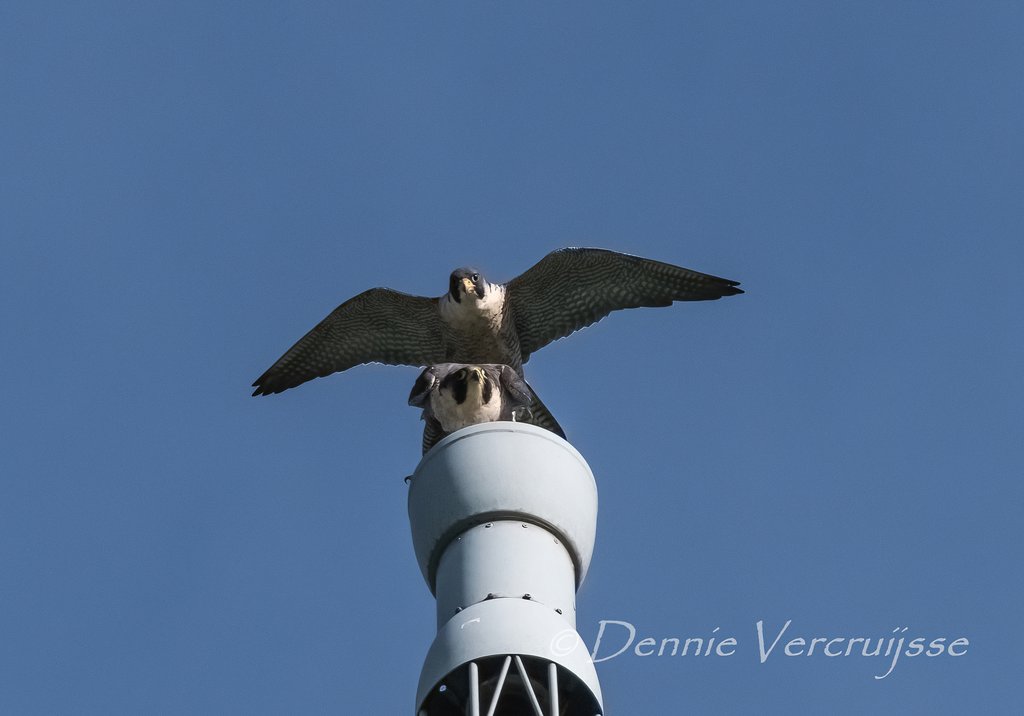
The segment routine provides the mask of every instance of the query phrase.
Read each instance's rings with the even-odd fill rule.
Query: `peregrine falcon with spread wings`
[[[366,363],[425,366],[447,362],[507,364],[522,377],[522,365],[540,348],[602,319],[612,311],[626,308],[670,306],[675,301],[713,300],[743,292],[736,282],[661,262],[602,249],[566,248],[550,253],[527,271],[505,284],[490,283],[476,269],[460,268],[451,273],[447,294],[436,298],[413,296],[386,288],[369,289],[340,305],[293,346],[253,383],[255,395],[276,394],[310,380]]]
[[[442,438],[464,427],[481,423],[499,421],[525,422],[547,429],[565,439],[565,433],[547,410],[536,411],[536,406],[542,405],[531,387],[509,365],[497,364],[468,365],[455,363],[445,363],[426,367],[421,373],[409,395],[408,404],[423,409],[422,417],[425,422],[422,444],[424,454]]]

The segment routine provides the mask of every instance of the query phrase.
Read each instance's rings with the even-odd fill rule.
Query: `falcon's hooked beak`
[[[467,369],[465,377],[465,381],[467,396],[474,396],[474,402],[479,402],[486,405],[491,402],[492,392],[492,387],[488,382],[482,368],[474,366]]]

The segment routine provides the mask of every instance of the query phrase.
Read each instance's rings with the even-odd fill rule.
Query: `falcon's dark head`
[[[449,391],[458,405],[465,402],[471,386],[475,392],[480,392],[482,404],[489,404],[494,387],[482,368],[477,366],[467,365],[447,375],[441,380],[439,388],[443,391]]]
[[[476,269],[468,267],[462,267],[452,272],[450,278],[449,297],[459,304],[463,295],[474,294],[477,299],[483,299],[485,294],[486,282],[481,273]]]

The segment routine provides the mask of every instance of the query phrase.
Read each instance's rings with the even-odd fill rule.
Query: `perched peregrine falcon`
[[[369,289],[340,305],[293,346],[253,383],[255,396],[278,393],[311,380],[369,362],[421,366],[446,362],[507,364],[522,376],[522,365],[540,348],[595,322],[617,309],[669,306],[675,301],[713,300],[741,293],[737,282],[664,263],[602,249],[568,248],[552,252],[524,273],[504,284],[490,283],[476,269],[460,268],[451,273],[448,292],[439,298],[413,296],[386,288]]]
[[[564,438],[564,432],[546,410],[537,415],[531,407],[540,403],[532,389],[510,366],[498,364],[469,365],[454,363],[445,363],[424,368],[409,395],[409,404],[423,409],[422,417],[425,422],[422,445],[424,454],[442,438],[464,427],[484,422],[509,421],[527,422],[547,429]]]

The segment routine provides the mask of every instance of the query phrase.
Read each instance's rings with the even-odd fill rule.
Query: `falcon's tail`
[[[533,400],[526,412],[522,421],[549,430],[565,440],[566,436],[562,428],[546,406],[541,400],[535,391],[531,387],[530,389],[533,396]]]

